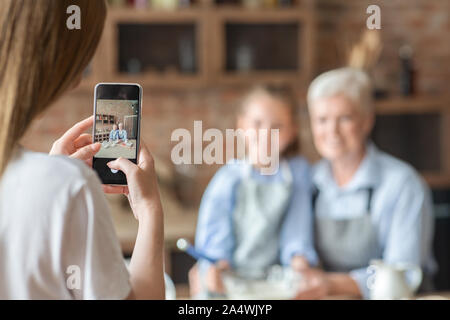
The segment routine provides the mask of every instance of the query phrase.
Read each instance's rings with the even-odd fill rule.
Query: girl
[[[279,129],[280,170],[271,175],[262,175],[260,169],[266,166],[258,160],[252,165],[242,160],[231,161],[218,171],[207,188],[201,201],[195,245],[198,250],[219,262],[214,265],[202,260],[190,271],[191,293],[195,295],[201,293],[224,293],[220,277],[220,271],[227,268],[236,269],[250,277],[257,277],[265,272],[267,268],[275,264],[291,265],[299,271],[317,262],[313,247],[311,229],[310,170],[307,161],[298,155],[299,149],[295,112],[296,105],[289,91],[285,89],[266,87],[260,87],[249,92],[243,101],[236,125],[241,129],[266,130]],[[247,150],[259,151],[263,146],[261,140],[247,140]]]
[[[127,271],[99,179],[95,172],[80,160],[90,162],[99,149],[101,144],[92,144],[92,135],[82,134],[93,124],[94,118],[89,118],[77,124],[53,144],[51,155],[29,151],[19,145],[19,141],[33,120],[47,109],[58,97],[77,84],[94,53],[101,35],[106,15],[106,6],[103,0],[38,0],[1,0],[0,8],[0,133],[0,299],[131,299],[135,298],[164,299],[163,256],[163,233],[162,212],[152,158],[145,146],[141,148],[138,165],[122,158],[107,164],[110,168],[124,171],[128,182],[128,187],[104,187],[104,191],[127,194],[134,214],[139,221],[139,229],[129,271]],[[81,30],[70,31],[66,26],[67,8],[74,3],[80,7],[83,16]]]

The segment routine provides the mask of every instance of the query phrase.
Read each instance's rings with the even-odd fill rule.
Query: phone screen
[[[141,110],[142,90],[140,86],[136,84],[114,84],[102,83],[97,85],[95,89],[94,110],[94,114],[93,141],[101,143],[101,147],[98,153],[93,157],[93,167],[97,172],[103,184],[108,184],[127,185],[125,173],[111,169],[107,165],[107,163],[120,157],[126,158],[137,164],[140,136],[140,120]]]

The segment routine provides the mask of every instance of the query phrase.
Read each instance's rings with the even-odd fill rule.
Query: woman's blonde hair
[[[1,100],[0,111],[0,175],[5,170],[12,152],[34,118],[43,111],[63,93],[74,85],[88,65],[93,56],[101,36],[106,16],[106,5],[104,0],[0,0],[0,96]],[[77,5],[81,12],[81,29],[69,30],[66,23],[70,15],[67,10],[70,5]]]

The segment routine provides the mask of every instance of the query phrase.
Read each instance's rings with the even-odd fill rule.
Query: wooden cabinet
[[[103,36],[97,52],[82,84],[82,88],[92,88],[96,81],[137,82],[146,87],[181,88],[192,87],[203,87],[220,84],[253,84],[257,82],[286,83],[294,86],[307,83],[313,75],[314,37],[314,0],[306,0],[295,2],[289,7],[252,9],[239,5],[221,5],[211,0],[197,3],[195,6],[169,11],[150,9],[110,8]]]
[[[443,188],[450,187],[450,96],[438,96],[434,97],[414,96],[406,98],[393,98],[377,101],[376,107],[377,119],[373,134],[373,138],[380,148],[406,161],[419,170],[425,179],[432,188]]]

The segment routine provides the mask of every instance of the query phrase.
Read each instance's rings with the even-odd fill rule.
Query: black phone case
[[[92,167],[97,173],[102,183],[102,184],[115,185],[127,185],[127,180],[125,174],[121,171],[117,171],[115,174],[107,165],[108,162],[115,160],[115,158],[99,158],[93,157]],[[108,99],[115,100],[113,96],[99,97],[98,94],[98,88],[101,86],[111,86],[113,92],[114,88],[122,86],[136,86],[138,89],[139,95],[138,93],[139,109],[137,131],[136,148],[137,150],[135,159],[127,159],[136,164],[138,159],[137,158],[139,153],[140,139],[140,132],[142,108],[142,88],[139,84],[129,83],[100,83],[95,86],[94,93],[94,118],[96,117],[97,103],[97,99]],[[94,142],[95,130],[95,125],[94,123],[92,135]],[[129,100],[134,100],[132,95],[131,97],[130,95]]]

